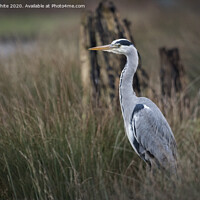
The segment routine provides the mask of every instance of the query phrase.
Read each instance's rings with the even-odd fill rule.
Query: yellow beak
[[[90,48],[87,50],[97,50],[95,51],[102,50],[111,50],[112,48],[113,47],[109,44],[110,45],[99,46]]]

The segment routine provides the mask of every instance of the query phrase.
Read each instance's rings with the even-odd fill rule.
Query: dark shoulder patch
[[[130,124],[132,124],[133,118],[135,114],[144,108],[144,105],[142,104],[136,104],[135,108],[134,109],[131,117]]]
[[[118,44],[119,44],[127,46],[133,45],[130,41],[126,40],[120,40],[115,43]]]
[[[144,108],[144,105],[142,104],[136,104],[136,105],[133,111],[133,115],[138,112]]]

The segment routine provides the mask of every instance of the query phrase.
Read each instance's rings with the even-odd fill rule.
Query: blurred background
[[[132,31],[138,49],[142,57],[144,65],[149,72],[150,73],[157,73],[156,69],[159,65],[158,48],[164,46],[169,47],[177,47],[181,50],[180,55],[188,75],[192,81],[200,72],[199,61],[199,46],[200,42],[199,35],[199,14],[200,3],[196,0],[187,1],[181,0],[161,0],[139,1],[135,0],[131,1],[127,0],[123,1],[116,0],[115,3],[120,13],[122,18],[128,18],[132,23]],[[0,28],[0,55],[5,58],[16,51],[16,44],[20,45],[26,49],[34,50],[38,39],[43,41],[49,43],[49,37],[53,40],[65,40],[69,39],[71,44],[78,49],[79,29],[81,13],[87,10],[95,10],[99,1],[83,1],[68,1],[69,4],[84,4],[86,8],[76,9],[5,9],[1,9],[0,18],[1,27]],[[45,4],[55,2],[50,0],[51,1],[33,1],[36,3],[40,3],[45,2]],[[56,1],[57,4],[63,1]]]
[[[199,24],[200,14],[200,0],[122,0],[115,0],[114,2],[122,18],[126,18],[132,23],[131,30],[138,50],[142,58],[142,65],[149,75],[151,84],[156,90],[159,86],[160,61],[158,49],[164,46],[168,48],[179,47],[181,61],[185,69],[189,81],[186,89],[192,100],[192,110],[181,120],[175,117],[179,114],[167,112],[166,117],[174,132],[178,147],[180,170],[180,180],[174,180],[175,188],[170,180],[157,177],[155,182],[146,180],[145,165],[134,153],[124,133],[122,117],[119,109],[109,109],[105,106],[98,108],[82,104],[83,93],[80,72],[79,49],[79,32],[82,13],[88,10],[94,11],[100,1],[80,0],[66,2],[70,4],[84,4],[85,8],[73,9],[0,9],[0,155],[0,199],[143,199],[194,199],[199,199],[199,164],[200,119],[198,114],[199,108],[200,66],[200,28]],[[54,1],[38,1],[34,3],[50,3]],[[64,1],[56,1],[58,5]],[[176,101],[175,107],[180,102]]]

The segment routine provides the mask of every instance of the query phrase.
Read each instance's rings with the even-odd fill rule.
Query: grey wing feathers
[[[157,110],[153,112],[150,108],[144,105],[144,108],[139,110],[138,112],[134,114],[131,120],[131,125],[134,129],[134,135],[139,145],[141,145],[145,152],[139,152],[140,155],[141,153],[141,157],[152,165],[153,163],[151,162],[153,162],[160,166],[164,168],[168,168],[172,170],[176,170],[176,143],[172,132],[167,122],[162,114],[159,110],[157,112]]]

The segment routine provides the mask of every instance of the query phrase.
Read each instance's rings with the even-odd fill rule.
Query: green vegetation
[[[52,29],[51,34],[38,36],[36,40],[36,45],[31,53],[20,51],[20,44],[16,54],[7,57],[0,60],[0,167],[0,199],[56,199],[60,200],[73,199],[121,199],[153,199],[179,199],[183,200],[192,199],[198,199],[200,194],[200,175],[199,171],[200,167],[199,153],[200,149],[200,119],[198,115],[199,101],[196,96],[192,100],[192,110],[184,116],[184,120],[174,120],[170,112],[166,116],[171,125],[178,144],[179,162],[178,178],[169,178],[162,174],[158,174],[154,177],[147,177],[145,165],[133,151],[124,132],[123,123],[120,110],[116,106],[109,108],[104,105],[95,108],[90,101],[86,106],[82,102],[83,96],[82,92],[78,54],[78,31],[79,25],[77,19],[77,24],[71,23],[62,28],[63,24],[56,26],[57,31]],[[140,39],[137,46],[142,49],[142,43]],[[17,30],[28,33],[35,31],[26,32],[27,28]],[[146,53],[145,64],[149,63],[147,57],[148,52]],[[179,102],[175,102],[174,107],[178,106]],[[9,31],[9,26],[5,31]]]
[[[8,38],[11,37],[17,37],[21,38],[26,37],[32,37],[39,34],[47,34],[47,35],[56,29],[58,29],[62,27],[62,26],[66,26],[73,27],[73,25],[78,23],[79,18],[79,14],[72,14],[74,15],[67,13],[56,14],[54,13],[50,14],[35,13],[31,12],[33,13],[19,14],[21,13],[15,14],[5,15],[1,14],[0,17],[0,37]]]

